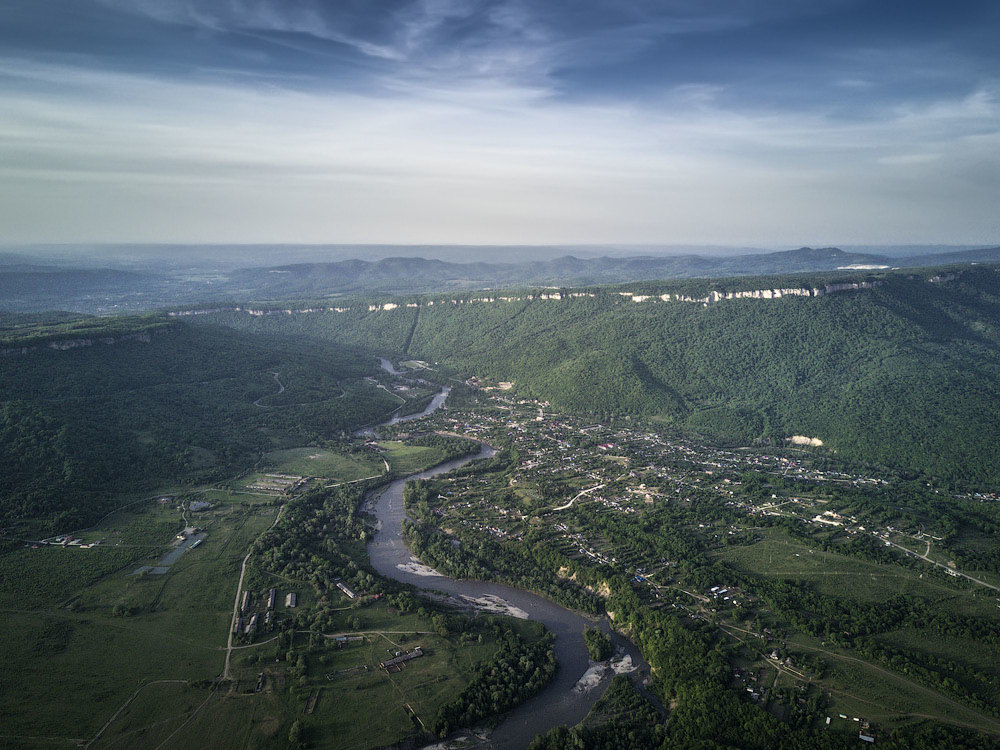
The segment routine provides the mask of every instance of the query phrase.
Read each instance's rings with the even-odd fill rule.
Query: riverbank
[[[513,750],[526,747],[534,737],[560,725],[573,726],[581,721],[604,692],[616,672],[649,671],[635,644],[611,632],[607,622],[576,613],[536,594],[499,583],[453,579],[424,565],[411,554],[402,537],[402,522],[407,517],[403,501],[403,490],[407,481],[428,478],[452,471],[472,461],[491,457],[495,450],[483,444],[477,454],[447,461],[429,469],[398,479],[366,496],[363,506],[375,516],[378,532],[367,548],[373,569],[382,575],[426,591],[437,591],[477,609],[528,618],[543,623],[556,637],[554,647],[559,669],[554,679],[539,693],[508,713],[490,736],[490,744],[499,750]],[[596,624],[611,635],[616,649],[615,669],[597,665],[589,659],[583,639],[583,630]],[[443,405],[447,397],[447,388],[421,414],[408,417],[414,419],[430,413]],[[383,369],[398,374],[387,360],[382,360]],[[395,424],[401,418],[384,424]]]

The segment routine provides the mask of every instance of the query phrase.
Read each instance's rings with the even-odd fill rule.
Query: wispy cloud
[[[922,164],[926,164],[941,159],[943,155],[939,153],[917,153],[913,154],[902,154],[879,157],[878,163],[891,166],[905,166]]]
[[[86,41],[57,55],[26,52],[0,59],[0,224],[9,239],[107,239],[379,241],[583,241],[768,242],[973,241],[994,228],[1000,178],[1000,77],[986,61],[974,66],[957,51],[928,60],[927,42],[878,47],[834,41],[811,15],[857,7],[833,0],[818,3],[674,0],[539,4],[518,0],[405,0],[383,5],[264,0],[95,0],[115,19],[128,19],[156,51],[145,58],[132,42],[115,49]]]
[[[89,197],[74,195],[73,202],[96,207],[129,186],[127,199],[155,237],[194,240],[231,213],[231,203],[255,208],[239,226],[240,240],[293,230],[298,239],[415,241],[650,240],[660,235],[692,241],[772,240],[805,241],[798,221],[783,229],[789,208],[822,227],[845,206],[856,212],[852,227],[872,227],[863,202],[888,190],[926,204],[961,186],[961,174],[948,173],[938,183],[914,183],[911,171],[890,188],[877,165],[927,169],[946,159],[969,160],[969,137],[978,137],[997,121],[994,100],[986,93],[892,113],[877,122],[846,123],[815,116],[767,116],[729,111],[716,106],[712,90],[680,89],[665,108],[654,111],[625,104],[587,104],[544,99],[515,88],[453,90],[446,101],[421,89],[393,98],[294,91],[282,87],[168,81],[140,75],[7,60],[1,61],[7,83],[0,90],[5,106],[0,121],[0,172],[7,187],[0,224],[17,230],[22,202],[42,185],[88,185]],[[905,199],[879,206],[880,220],[906,210]],[[938,127],[943,118],[952,122],[954,138],[942,141]],[[56,193],[49,203],[53,215],[71,213]],[[181,229],[169,217],[180,211],[197,217]],[[303,204],[316,211],[301,225]],[[188,206],[192,194],[200,196],[200,210]],[[73,98],[53,94],[62,90],[75,92]]]
[[[318,5],[311,3],[276,3],[271,0],[226,0],[222,2],[199,2],[195,0],[97,0],[97,2],[124,12],[138,14],[164,23],[184,25],[221,33],[288,33],[305,35],[349,46],[368,56],[392,60],[401,59],[401,54],[394,48],[349,33],[337,27]]]

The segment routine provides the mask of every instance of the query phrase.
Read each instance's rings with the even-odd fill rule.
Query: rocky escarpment
[[[312,307],[299,309],[287,308],[265,308],[236,306],[223,308],[182,310],[170,311],[168,316],[177,317],[234,312],[242,312],[252,316],[309,314],[323,312],[344,313],[356,310],[371,312],[386,312],[402,309],[451,305],[498,304],[539,300],[546,301],[557,301],[581,298],[596,298],[597,294],[585,291],[573,292],[563,290],[513,296],[493,296],[441,298],[427,298],[417,302],[397,302],[369,303],[359,306]],[[880,286],[882,281],[866,281],[833,283],[820,286],[732,291],[712,291],[703,297],[674,293],[652,294],[639,294],[628,292],[616,293],[626,301],[637,303],[658,302],[699,304],[706,307],[723,301],[740,299],[775,300],[789,297],[814,298],[842,292],[874,288]]]
[[[23,355],[47,349],[61,351],[98,345],[113,345],[128,342],[150,343],[153,330],[145,330],[140,332],[110,336],[105,336],[70,338],[62,338],[28,344],[23,346],[13,346],[0,349],[0,356],[14,356]]]

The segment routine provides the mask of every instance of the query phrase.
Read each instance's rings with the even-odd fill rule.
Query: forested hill
[[[226,477],[252,466],[266,450],[314,443],[319,437],[331,438],[383,416],[399,405],[395,398],[361,380],[377,371],[377,360],[343,348],[250,336],[227,328],[193,326],[156,317],[63,319],[40,322],[0,315],[0,528],[17,524],[25,532],[72,528],[95,519],[132,493]],[[282,392],[276,395],[275,373],[280,373]]]
[[[846,293],[764,299],[735,298],[711,305],[666,302],[650,295],[671,290],[700,295],[715,289],[815,287],[828,280],[797,276],[727,282],[711,281],[561,291],[557,301],[537,294],[500,304],[427,304],[428,299],[397,299],[393,306],[359,304],[342,313],[322,309],[308,314],[249,315],[244,312],[221,312],[197,317],[247,330],[297,335],[364,346],[451,365],[465,373],[515,383],[515,393],[550,400],[555,408],[599,415],[640,415],[747,444],[757,439],[780,441],[794,435],[813,437],[844,456],[982,483],[1000,479],[1000,447],[995,440],[995,416],[1000,413],[1000,278],[994,266],[977,266],[957,272],[885,273],[866,277],[878,284]]]

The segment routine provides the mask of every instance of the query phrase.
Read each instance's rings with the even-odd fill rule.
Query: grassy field
[[[914,595],[934,599],[961,595],[961,591],[955,587],[927,576],[921,578],[921,572],[895,565],[884,565],[813,548],[793,540],[779,530],[766,530],[757,534],[764,536],[763,541],[747,546],[729,546],[718,553],[719,559],[741,570],[797,581],[807,581],[823,593],[870,602],[882,601],[894,595]]]
[[[150,684],[117,717],[93,747],[100,749],[147,747],[179,748],[200,747],[236,750],[244,748],[287,747],[282,737],[275,735],[282,724],[282,703],[279,696],[269,693],[235,693],[222,690],[214,692],[204,687],[193,688],[182,683]]]
[[[74,535],[88,543],[100,541],[100,546],[87,549],[74,546],[45,545],[35,549],[24,547],[0,556],[0,607],[26,609],[53,606],[67,601],[77,592],[132,564],[138,564],[146,558],[154,559],[168,550],[174,536],[184,525],[174,504],[164,505],[148,498],[109,515],[97,526]]]
[[[443,637],[433,632],[430,616],[399,613],[383,603],[346,611],[340,617],[356,619],[365,638],[340,647],[333,638],[298,633],[290,649],[307,664],[305,675],[297,680],[288,674],[287,644],[270,641],[233,651],[234,684],[214,694],[209,688],[171,682],[147,684],[109,725],[94,748],[154,747],[175,748],[195,747],[242,748],[286,747],[289,728],[297,718],[303,724],[303,736],[313,746],[361,750],[393,744],[421,729],[421,721],[430,725],[440,706],[454,698],[468,682],[477,661],[490,658],[498,645],[488,633],[480,644],[477,638]],[[399,650],[410,650],[420,645],[426,656],[407,663],[402,671],[389,675],[377,665]],[[511,625],[531,637],[524,624],[511,620]],[[311,714],[305,710],[312,695],[318,696]],[[263,690],[255,693],[258,676],[264,673]]]
[[[237,504],[245,505],[260,504],[273,504],[277,500],[273,494],[252,492],[245,488],[246,478],[228,484],[225,489],[209,489],[184,495],[184,499],[188,501],[199,501],[208,502],[214,505]],[[198,518],[198,514],[194,514],[192,518]]]
[[[268,453],[264,458],[262,470],[301,476],[322,477],[342,481],[349,481],[384,474],[384,465],[375,456],[367,457],[347,456],[330,451],[317,448],[296,448]]]
[[[331,638],[297,636],[293,650],[304,657],[308,665],[305,677],[284,683],[283,664],[272,661],[270,646],[261,647],[260,661],[255,661],[251,648],[240,653],[239,678],[249,684],[265,669],[272,689],[285,685],[286,715],[301,718],[306,739],[314,746],[353,750],[390,745],[432,723],[440,707],[454,698],[468,682],[477,662],[491,658],[498,644],[485,628],[481,644],[473,633],[465,640],[454,634],[444,638],[434,632],[430,618],[413,613],[401,615],[382,603],[341,615],[355,619],[366,639],[340,646]],[[377,665],[399,651],[409,651],[420,645],[425,655],[407,663],[401,671],[389,675]],[[319,697],[312,714],[304,714],[308,699],[319,690]],[[507,619],[509,625],[532,637],[522,622]],[[377,710],[378,721],[372,721]]]
[[[421,721],[429,725],[442,704],[453,699],[468,682],[476,661],[489,658],[498,646],[490,630],[480,638],[437,634],[432,612],[401,614],[383,601],[334,600],[328,621],[336,632],[364,632],[366,640],[343,647],[319,634],[297,634],[292,649],[309,664],[305,675],[288,674],[287,644],[264,632],[261,642],[233,650],[233,681],[214,691],[214,680],[221,674],[241,562],[254,541],[273,523],[279,504],[295,500],[238,491],[246,476],[231,487],[188,490],[161,504],[153,497],[112,513],[80,537],[103,544],[89,549],[55,547],[15,548],[0,556],[0,659],[4,665],[0,706],[2,746],[62,746],[93,741],[97,748],[255,748],[286,747],[291,722],[301,718],[308,740],[318,746],[364,748],[395,743],[421,730]],[[319,475],[343,481],[385,471],[380,458],[343,456],[311,447],[268,454],[275,471]],[[276,615],[306,618],[318,603],[309,584],[261,572],[251,559],[245,586],[257,591],[270,587],[299,593],[299,607],[287,611],[279,599]],[[397,472],[413,472],[442,460],[442,449],[386,443],[386,456]],[[156,565],[171,550],[184,523],[197,526],[206,537],[198,547],[184,551],[164,574],[134,573],[142,566]],[[393,651],[422,646],[426,654],[391,676],[377,666]],[[206,511],[181,513],[179,507],[195,499],[213,503]],[[321,691],[312,713],[303,713],[313,691]],[[260,673],[265,672],[264,690],[254,691]]]
[[[821,655],[827,666],[821,682],[822,686],[831,692],[832,704],[830,709],[835,721],[839,713],[864,718],[886,726],[930,717],[987,732],[1000,737],[1000,720],[987,716],[908,677],[878,666],[866,663],[847,651],[826,646],[807,636],[797,635],[789,640],[789,650]]]
[[[729,546],[716,553],[718,558],[738,569],[797,582],[804,582],[827,595],[875,603],[900,595],[916,597],[929,612],[959,613],[995,619],[997,615],[996,601],[977,588],[955,586],[949,581],[922,573],[921,567],[909,568],[894,564],[880,564],[817,549],[793,540],[776,528],[756,532],[763,539],[749,546]],[[837,717],[841,713],[874,721],[884,726],[931,717],[1000,735],[1000,721],[972,708],[911,677],[858,657],[857,653],[826,644],[801,632],[789,637],[787,647],[790,652],[820,658],[826,666],[818,684],[828,691],[832,704],[832,728],[844,722]],[[964,643],[913,628],[884,633],[877,638],[882,644],[982,669],[985,662],[996,662],[997,655],[984,644]]]
[[[385,456],[394,472],[401,474],[409,474],[434,464],[443,459],[444,454],[440,449],[433,447],[407,445],[399,441],[383,441],[378,444],[386,451]]]
[[[159,680],[208,681],[221,673],[239,563],[251,543],[271,522],[277,509],[269,506],[246,507],[235,503],[199,515],[199,524],[208,534],[203,544],[182,554],[165,575],[131,575],[137,565],[158,562],[180,525],[179,513],[154,504],[108,519],[107,527],[96,531],[151,542],[124,550],[137,552],[122,559],[114,547],[85,549],[52,548],[20,551],[1,557],[4,566],[19,565],[17,579],[28,590],[55,571],[63,570],[56,582],[41,587],[29,601],[26,594],[7,591],[0,633],[0,656],[5,666],[4,690],[0,694],[0,713],[4,718],[3,734],[9,737],[39,737],[91,738],[140,685]],[[177,520],[167,525],[169,513]]]

